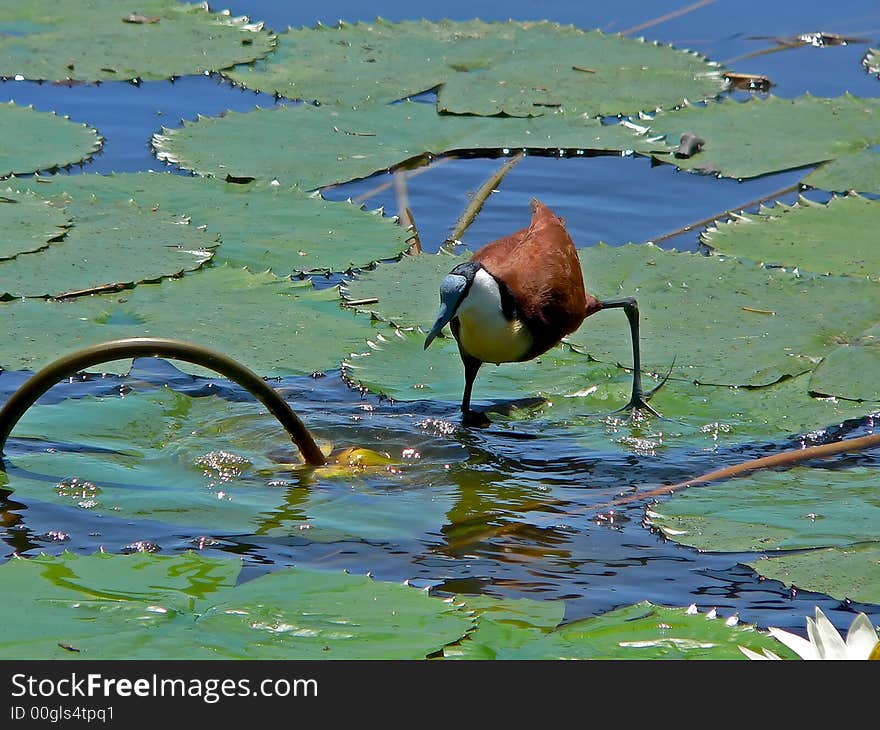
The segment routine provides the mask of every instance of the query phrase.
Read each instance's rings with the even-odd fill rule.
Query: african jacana
[[[439,313],[424,343],[425,350],[448,322],[457,342],[464,369],[465,383],[461,406],[466,422],[485,423],[485,416],[471,412],[470,405],[473,383],[482,364],[527,361],[544,353],[581,325],[585,318],[603,309],[623,308],[630,324],[633,352],[633,380],[631,400],[622,410],[641,408],[660,416],[648,403],[642,388],[640,365],[638,304],[634,298],[601,301],[586,292],[576,249],[562,219],[534,198],[530,226],[481,247],[468,262],[457,265],[441,283]]]

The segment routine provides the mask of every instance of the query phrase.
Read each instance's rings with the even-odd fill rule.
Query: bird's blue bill
[[[455,315],[461,303],[468,285],[468,279],[462,275],[450,274],[444,278],[440,288],[440,305],[436,319],[425,340],[424,349],[426,349],[440,332],[446,324],[448,324]]]

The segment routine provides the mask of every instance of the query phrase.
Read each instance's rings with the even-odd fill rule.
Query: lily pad
[[[662,250],[650,245],[607,246],[602,244],[579,251],[587,290],[604,299],[626,295],[637,297],[640,309],[642,361],[645,370],[664,373],[675,360],[673,377],[706,384],[737,386],[766,385],[813,370],[822,358],[869,332],[880,321],[880,288],[873,282],[843,277],[806,277],[786,270],[768,269],[744,262]],[[347,290],[352,298],[378,297],[379,303],[370,306],[371,311],[401,327],[430,326],[436,313],[438,297],[427,283],[434,276],[434,291],[458,259],[438,256],[418,256],[362,274]],[[632,354],[628,329],[623,313],[599,312],[566,338],[573,348],[601,362],[631,366]],[[826,394],[836,395],[841,382]],[[873,390],[859,397],[869,400]]]
[[[52,205],[46,200],[31,193],[23,194],[11,191],[0,193],[0,273],[4,261],[12,259],[21,254],[31,253],[45,248],[64,237],[71,224],[70,218],[63,209]]]
[[[842,547],[876,538],[880,515],[880,504],[876,492],[877,470],[862,468],[836,470],[795,468],[780,472],[761,472],[732,481],[689,488],[648,511],[648,523],[660,529],[667,539],[702,550],[732,552],[790,550],[821,547]]]
[[[849,191],[866,192],[875,192],[880,191],[880,146],[876,145],[850,154],[843,155],[822,165],[805,177],[803,183],[819,189],[841,192]]]
[[[185,4],[172,0],[145,0],[137,5],[137,13],[113,0],[93,0],[87,4],[68,4],[42,0],[6,5],[0,11],[0,76],[8,78],[20,76],[30,80],[62,80],[95,81],[145,79],[150,80],[214,71],[260,58],[273,51],[275,35],[262,29],[262,23],[250,24],[247,18],[209,11],[206,4]]]
[[[275,54],[254,65],[234,68],[226,74],[242,86],[287,97],[346,106],[390,102],[439,87],[438,110],[460,114],[537,116],[559,108],[595,116],[630,113],[714,97],[726,88],[719,67],[696,54],[640,40],[546,22],[420,21],[391,22],[380,20],[327,27],[291,29],[279,35]]]
[[[16,632],[8,632],[0,642],[0,652],[5,658],[126,659],[333,658],[422,659],[463,635],[472,625],[472,620],[450,603],[403,585],[376,582],[363,576],[286,568],[235,586],[242,562],[186,554],[169,557],[139,554],[124,556],[101,554],[82,556],[68,554],[11,560],[0,567],[5,587],[0,605],[7,614],[29,617]]]
[[[217,244],[217,236],[209,236],[180,218],[127,203],[101,208],[78,216],[63,242],[0,263],[0,295],[20,297],[57,297],[71,293],[111,286],[125,287],[145,281],[155,281],[198,269],[212,257],[212,250]]]
[[[834,99],[805,96],[794,99],[771,97],[763,99],[756,97],[741,103],[730,100],[701,107],[690,106],[674,113],[659,113],[648,123],[644,133],[650,137],[657,135],[664,137],[667,143],[677,145],[682,134],[695,134],[705,141],[702,151],[688,158],[677,158],[673,152],[655,155],[658,159],[674,164],[683,169],[717,173],[726,177],[747,178],[824,163],[861,152],[880,142],[880,99],[856,97],[846,94]],[[857,183],[865,174],[863,168],[851,182],[841,174],[854,168],[849,162],[835,167],[832,190],[856,189],[862,192],[880,192],[876,189],[864,190]],[[808,175],[804,180],[805,184],[818,185]],[[829,184],[830,173],[822,183]],[[871,158],[861,157],[862,163]],[[821,166],[817,174],[823,175]]]
[[[876,232],[880,227],[880,202],[854,195],[834,198],[826,204],[818,204],[803,197],[793,206],[778,203],[772,207],[762,207],[757,214],[740,214],[734,221],[708,228],[701,236],[701,241],[716,253],[751,259],[766,264],[779,265],[810,272],[842,274],[880,281],[880,248],[877,244]]]
[[[473,626],[473,620],[449,601],[431,597],[424,592],[404,585],[377,582],[366,576],[287,569],[272,573],[241,585],[233,592],[218,597],[217,603],[199,618],[200,628],[211,636],[205,644],[220,656],[283,659],[424,659],[460,637]]]
[[[205,176],[276,180],[308,190],[361,178],[417,158],[462,150],[501,151],[507,149],[637,151],[668,150],[668,145],[634,136],[621,124],[606,125],[584,115],[552,115],[536,118],[487,118],[437,113],[431,106],[413,101],[390,105],[371,104],[356,109],[332,106],[292,105],[240,113],[232,111],[218,117],[201,117],[176,129],[165,128],[153,136],[153,146],[158,158]]]
[[[766,577],[800,589],[824,593],[840,600],[846,599],[872,604],[880,603],[880,543],[874,541],[848,547],[820,549],[758,559],[748,564],[757,572]]]
[[[29,187],[75,211],[133,201],[141,207],[187,216],[194,227],[205,226],[210,234],[221,236],[222,244],[215,252],[214,263],[226,263],[238,267],[245,266],[254,271],[269,269],[280,275],[344,271],[396,256],[406,249],[411,234],[379,211],[367,212],[350,203],[326,201],[319,196],[306,194],[294,188],[256,181],[244,184],[164,173],[135,173],[104,176],[89,174],[41,179]],[[17,181],[23,188],[30,184],[26,181]]]
[[[0,150],[0,178],[15,174],[28,174],[41,170],[48,170],[84,162],[101,149],[103,140],[96,130],[84,124],[78,124],[56,114],[36,111],[30,106],[23,106],[10,102],[0,104],[0,135],[5,139],[14,139],[16,144],[4,144]]]
[[[413,541],[438,530],[452,505],[451,486],[434,483],[426,471],[440,468],[427,454],[418,462],[371,470],[339,469],[300,470],[301,458],[284,430],[256,401],[230,402],[217,397],[194,398],[166,389],[115,396],[70,399],[48,406],[33,406],[14,429],[13,437],[32,446],[22,455],[7,447],[5,490],[13,490],[22,503],[50,503],[79,512],[78,520],[106,517],[167,522],[194,536],[254,534],[327,542],[340,540]],[[445,452],[436,458],[450,459]]]
[[[871,329],[855,340],[843,344],[825,358],[811,375],[809,385],[810,391],[818,395],[833,395],[855,401],[880,402],[880,384],[876,375],[880,370],[880,326]]]
[[[499,648],[507,650],[520,647],[553,630],[562,622],[565,604],[561,601],[539,601],[528,599],[502,599],[483,596],[457,596],[455,600],[462,603],[464,608],[475,615],[476,627],[460,643],[444,648],[444,659],[494,659]]]
[[[0,314],[6,323],[7,336],[0,340],[0,362],[5,369],[38,369],[63,353],[112,339],[141,336],[170,337],[209,345],[264,375],[308,374],[338,367],[343,357],[363,349],[372,329],[366,317],[357,317],[342,309],[336,289],[315,290],[310,280],[293,282],[266,272],[256,274],[222,265],[156,284],[141,284],[125,294],[103,294],[67,301],[18,300],[0,303]],[[94,372],[126,373],[130,364],[121,361],[94,367]],[[188,372],[205,372],[197,366],[181,363],[180,367]]]
[[[745,659],[738,646],[759,650],[764,647],[780,655],[793,658],[794,654],[781,648],[775,639],[757,631],[755,626],[736,622],[732,625],[724,619],[679,608],[668,608],[643,601],[599,616],[562,625],[548,632],[540,626],[521,629],[507,617],[497,618],[490,612],[477,607],[477,629],[457,644],[444,650],[444,657],[467,659],[736,659]]]

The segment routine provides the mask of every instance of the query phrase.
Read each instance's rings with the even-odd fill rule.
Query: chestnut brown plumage
[[[602,309],[622,307],[629,320],[633,342],[633,396],[625,408],[642,408],[657,414],[647,403],[641,386],[637,302],[631,298],[601,301],[586,291],[576,249],[563,220],[537,200],[532,200],[532,221],[529,226],[483,246],[468,262],[456,266],[441,284],[439,313],[425,341],[425,349],[449,322],[465,368],[465,385],[461,407],[466,419],[477,422],[485,419],[470,411],[472,385],[483,362],[499,363],[530,360],[544,353],[581,325],[585,318]]]

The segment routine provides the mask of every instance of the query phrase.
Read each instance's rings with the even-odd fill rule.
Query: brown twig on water
[[[356,204],[362,203],[391,188],[394,184],[393,180],[384,182],[357,196],[352,198],[352,202]],[[423,166],[413,169],[402,171],[408,179],[415,177],[436,168],[438,166],[448,162],[453,158],[447,157],[440,157]],[[338,187],[338,185],[330,185],[321,189],[328,190]]]
[[[707,5],[711,4],[715,0],[700,0],[700,1],[671,12],[620,32],[623,35],[628,35],[632,33],[638,32],[675,18],[693,11]]]
[[[735,208],[731,208],[714,215],[692,223],[675,230],[654,238],[650,239],[650,243],[656,244],[674,237],[691,231],[697,228],[708,225],[718,220],[734,214],[745,209],[799,190],[800,182],[795,184],[774,192],[752,201],[746,203]]]
[[[392,179],[396,200],[399,222],[405,227],[411,226],[412,222],[409,216],[409,209],[408,190],[404,171],[394,171]]]
[[[805,461],[853,451],[858,451],[880,445],[880,433],[821,445],[786,451],[776,454],[751,460],[713,471],[672,485],[663,486],[621,497],[612,501],[608,506],[617,506],[652,497],[668,495],[688,487],[721,480],[767,468],[788,466]]]
[[[368,298],[347,300],[345,299],[342,300],[342,306],[347,307],[352,307],[363,306],[378,303],[379,299],[376,297],[370,297]]]

